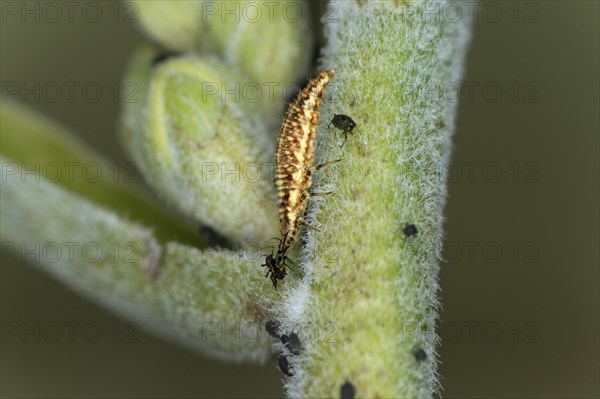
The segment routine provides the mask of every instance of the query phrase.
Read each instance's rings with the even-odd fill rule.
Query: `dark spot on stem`
[[[347,380],[341,385],[340,392],[340,399],[354,399],[356,391],[355,387],[354,386],[349,380]]]
[[[405,236],[409,237],[412,236],[416,236],[418,232],[417,227],[413,224],[406,224],[404,228],[402,230]]]
[[[427,359],[427,355],[425,351],[421,348],[415,348],[417,349],[413,350],[413,354],[415,358],[418,362],[421,362]]]

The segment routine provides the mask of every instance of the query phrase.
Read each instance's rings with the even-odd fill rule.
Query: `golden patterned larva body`
[[[318,124],[323,94],[326,87],[335,74],[335,70],[329,70],[318,73],[298,95],[296,99],[290,104],[278,136],[276,149],[275,180],[278,198],[279,216],[282,239],[278,252],[282,255],[293,246],[298,239],[304,215],[310,196],[310,190],[312,183],[312,167],[314,155],[314,142]]]

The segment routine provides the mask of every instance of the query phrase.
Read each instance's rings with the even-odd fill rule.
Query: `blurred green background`
[[[464,80],[473,91],[463,91],[457,119],[446,215],[445,261],[441,271],[440,369],[444,397],[590,398],[599,396],[599,170],[599,4],[595,1],[553,1],[519,2],[483,2],[479,5]],[[140,330],[134,334],[135,342],[125,342],[126,323],[27,264],[3,261],[1,269],[1,321],[32,324],[39,323],[98,323],[103,335],[95,344],[82,339],[78,328],[72,343],[35,342],[33,335],[25,342],[7,336],[1,340],[0,391],[4,397],[282,397],[281,376],[274,359],[264,366],[228,364],[202,357]],[[98,102],[85,101],[77,88],[72,102],[65,94],[54,103],[44,98],[25,97],[27,105],[61,122],[106,156],[122,163],[127,160],[114,133],[120,104],[112,97],[132,48],[146,40],[132,23],[124,24],[122,14],[115,19],[115,2],[102,2],[103,16],[95,23],[86,22],[77,12],[72,24],[65,15],[58,23],[3,15],[0,39],[1,84],[47,85],[51,82],[97,82],[104,92]]]

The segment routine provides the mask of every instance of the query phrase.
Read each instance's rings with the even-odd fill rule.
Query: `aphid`
[[[282,354],[280,354],[278,358],[278,365],[280,369],[285,375],[289,376],[293,376],[293,373],[291,372],[288,360],[286,356]]]
[[[344,135],[344,141],[340,147],[341,149],[347,140],[347,134],[352,132],[352,130],[357,126],[353,119],[349,116],[342,114],[334,114],[333,119],[329,122],[328,128],[333,124],[337,128],[343,131]]]
[[[418,232],[417,227],[413,224],[406,224],[404,228],[402,230],[405,236],[409,237],[412,236],[416,236]]]
[[[299,338],[297,334],[296,333],[292,333],[288,336],[289,335],[282,335],[281,338],[282,343],[284,344],[292,354],[296,355],[300,354],[301,346]]]
[[[267,255],[265,262],[262,266],[267,268],[267,273],[266,271],[265,277],[270,277],[273,284],[276,289],[277,287],[277,280],[281,280],[287,275],[286,270],[286,263],[287,257],[283,254],[278,251],[275,255]]]
[[[284,252],[280,249],[274,254],[266,255],[265,263],[260,266],[268,268],[265,277],[271,276],[270,277],[275,289],[277,288],[277,280],[281,280],[287,275],[286,268],[290,264],[294,263],[286,256]],[[281,248],[281,244],[283,240],[280,240],[279,248]]]
[[[425,351],[421,348],[415,348],[417,349],[413,350],[413,354],[415,358],[418,362],[424,361],[427,357],[427,355]]]
[[[265,329],[270,336],[274,338],[280,338],[278,331],[279,329],[279,324],[275,322],[271,321],[267,321],[265,325]]]
[[[340,391],[340,398],[343,399],[354,399],[356,391],[356,390],[353,384],[348,380],[346,380],[342,386],[341,384]]]
[[[333,69],[321,72],[299,93],[297,97],[290,105],[286,114],[277,139],[275,163],[275,182],[277,191],[281,234],[283,239],[279,246],[278,255],[283,255],[296,243],[302,225],[306,225],[304,215],[310,196],[312,181],[314,150],[314,142],[320,115],[320,109],[325,88],[336,73]]]

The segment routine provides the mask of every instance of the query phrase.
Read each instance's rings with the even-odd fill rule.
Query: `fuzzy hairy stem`
[[[189,238],[186,228],[165,215],[163,211],[127,185],[113,181],[108,165],[92,151],[76,141],[59,126],[15,104],[5,104],[1,111],[2,139],[0,206],[0,231],[3,259],[34,263],[74,289],[132,320],[142,323],[149,330],[179,341],[197,350],[223,359],[234,360],[264,361],[272,352],[269,336],[262,329],[269,317],[268,310],[277,293],[265,281],[260,264],[262,252],[200,249],[168,241],[168,237]],[[65,164],[80,172],[83,165],[91,165],[104,172],[101,178],[91,181],[76,173],[56,173],[67,170]]]
[[[39,134],[46,126],[35,119],[33,128],[24,122],[28,116],[3,117],[1,216],[3,248],[12,252],[33,246],[94,243],[108,255],[91,262],[79,251],[79,258],[62,258],[61,262],[40,262],[42,267],[78,289],[150,327],[218,357],[235,360],[265,360],[272,352],[272,341],[262,329],[266,321],[277,321],[283,344],[276,344],[290,364],[286,388],[289,397],[364,397],[431,397],[439,387],[436,374],[437,275],[439,266],[446,187],[443,173],[448,160],[456,104],[442,100],[434,90],[458,83],[469,29],[465,18],[449,18],[460,3],[445,1],[334,1],[325,22],[328,45],[324,52],[323,69],[336,69],[336,75],[325,95],[317,137],[319,161],[343,160],[319,172],[312,191],[333,194],[313,197],[306,220],[317,229],[307,229],[300,257],[284,282],[280,291],[273,290],[259,266],[264,257],[239,251],[199,249],[184,245],[187,231],[148,205],[122,187],[103,181],[92,187],[77,182],[22,181],[19,170],[37,159],[30,151],[37,147],[48,162],[88,158],[83,148],[62,148],[63,137]],[[263,117],[251,111],[252,103],[227,104],[214,100],[215,115],[199,88],[209,77],[185,72],[214,69],[218,82],[236,79],[226,68],[251,70],[246,61],[281,69],[278,63],[265,63],[244,45],[239,56],[226,61],[189,54],[156,64],[150,52],[141,54],[137,82],[157,90],[154,102],[165,106],[162,113],[146,111],[144,102],[125,110],[125,141],[150,182],[183,211],[214,227],[233,241],[247,244],[274,236],[276,203],[271,204],[268,184],[206,184],[198,166],[205,162],[259,163],[269,147],[258,132],[269,128],[244,128],[249,121],[260,127]],[[357,124],[344,148],[334,129],[326,127],[334,114],[348,114]],[[240,111],[217,119],[219,128],[201,125],[204,119],[238,107]],[[405,238],[401,228],[414,223],[419,233]],[[250,334],[230,340],[222,333],[233,330]],[[192,45],[199,42],[180,38],[169,45]],[[248,27],[276,30],[277,26],[253,24]],[[170,123],[151,123],[157,115]],[[292,337],[292,331],[300,335],[300,348]],[[292,32],[295,37],[304,30],[299,24]],[[141,224],[124,219],[123,212]],[[40,139],[51,147],[35,145]],[[192,35],[187,28],[177,34]],[[260,49],[280,49],[262,44]]]
[[[285,384],[290,397],[339,397],[346,381],[353,385],[358,397],[431,397],[439,386],[436,376],[436,357],[437,277],[441,250],[443,211],[446,189],[442,172],[448,160],[456,104],[445,102],[431,94],[431,89],[459,80],[469,30],[464,18],[451,22],[428,17],[424,11],[447,6],[447,2],[426,2],[408,5],[401,2],[332,1],[333,16],[326,21],[327,46],[324,52],[323,69],[335,68],[337,73],[324,105],[318,138],[322,161],[341,158],[342,162],[323,176],[315,191],[334,191],[311,205],[308,221],[320,230],[308,229],[302,264],[304,280],[285,301],[279,312],[283,332],[298,330],[304,348],[299,356],[289,356],[294,375]],[[327,125],[334,113],[350,115],[358,124],[342,151],[339,147],[341,141]],[[408,223],[417,225],[418,235],[405,238],[401,228]]]
[[[175,240],[198,245],[202,244],[193,228],[175,216],[172,211],[156,201],[140,183],[139,176],[134,175],[138,165],[130,162],[125,164],[112,163],[82,143],[57,123],[17,103],[8,102],[3,104],[0,113],[1,130],[0,135],[2,143],[0,154],[4,159],[2,173],[7,176],[17,175],[21,181],[37,182],[48,181],[98,204],[122,213],[156,229],[156,236],[159,241]],[[18,202],[5,206],[21,206]],[[23,169],[23,173],[16,170]]]
[[[33,261],[40,267],[81,293],[88,296],[129,319],[143,324],[147,329],[183,343],[204,353],[223,359],[238,361],[264,361],[272,352],[270,338],[262,329],[269,317],[268,311],[276,294],[257,271],[257,261],[260,255],[224,250],[201,250],[172,242],[162,247],[151,231],[56,185],[46,181],[22,181],[20,173],[2,175],[0,216],[2,220],[3,257]],[[0,163],[4,165],[8,162],[0,157]]]

